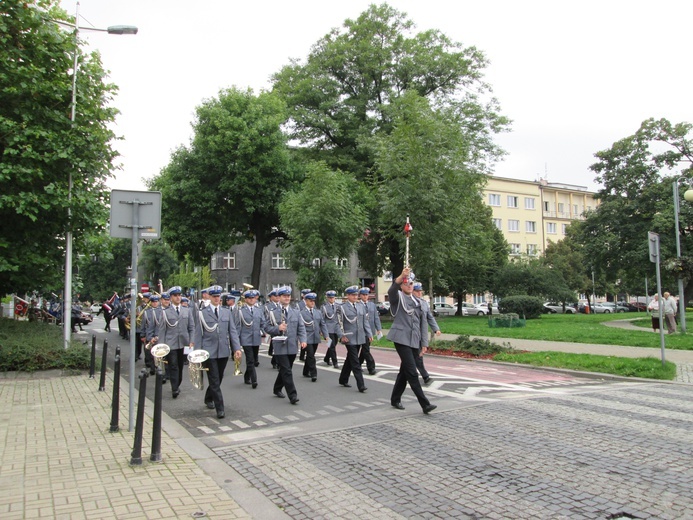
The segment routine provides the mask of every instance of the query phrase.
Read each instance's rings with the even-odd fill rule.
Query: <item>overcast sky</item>
[[[575,2],[528,0],[391,0],[388,4],[408,14],[419,30],[439,29],[453,40],[482,50],[490,61],[485,80],[491,85],[505,115],[513,120],[511,132],[496,138],[509,155],[494,168],[497,176],[528,180],[546,176],[550,182],[563,182],[598,189],[589,166],[595,162],[594,153],[635,132],[646,118],[668,118],[672,123],[693,121],[691,74],[693,3],[689,0],[631,1],[609,0]],[[312,45],[332,28],[357,17],[373,2],[365,0],[334,2],[327,0],[262,1],[202,0],[195,2],[176,0],[80,0],[81,25],[103,28],[120,24],[137,25],[140,33],[134,37],[82,32],[82,36],[101,53],[105,67],[120,90],[113,104],[121,111],[114,131],[124,139],[116,144],[122,168],[108,184],[114,189],[147,190],[141,179],[153,177],[168,163],[172,150],[189,143],[195,107],[227,87],[270,89],[269,78],[292,58],[305,59]],[[61,0],[61,6],[74,15],[76,0]]]

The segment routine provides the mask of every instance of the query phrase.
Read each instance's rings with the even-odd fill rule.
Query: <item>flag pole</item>
[[[404,229],[406,239],[405,244],[405,267],[409,269],[409,241],[411,232],[413,228],[410,223],[409,216],[407,214],[406,223]]]

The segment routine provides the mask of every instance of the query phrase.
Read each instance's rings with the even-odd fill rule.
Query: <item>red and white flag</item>
[[[15,296],[15,315],[22,317],[26,315],[28,311],[29,307],[29,303],[21,298]]]

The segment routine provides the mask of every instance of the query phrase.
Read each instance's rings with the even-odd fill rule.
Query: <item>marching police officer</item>
[[[312,382],[317,382],[317,370],[316,366],[315,353],[322,338],[327,339],[329,333],[324,319],[320,310],[316,308],[316,303],[317,295],[311,292],[305,295],[304,299],[306,306],[301,312],[301,316],[306,329],[307,339],[305,362],[303,370],[303,376],[311,378]]]
[[[369,300],[370,289],[366,287],[362,287],[359,291],[359,298],[361,303],[365,306],[368,320],[371,330],[374,336],[382,332],[382,327],[377,309],[374,302]],[[371,338],[366,338],[366,342],[362,345],[359,357],[359,365],[361,366],[365,360],[369,375],[376,375],[375,362],[370,350]]]
[[[210,297],[210,304],[199,310],[199,326],[195,331],[195,343],[209,353],[209,358],[203,362],[203,367],[207,369],[208,387],[205,394],[204,403],[210,409],[216,409],[217,418],[225,418],[224,402],[221,387],[225,368],[232,350],[235,359],[239,359],[242,355],[241,346],[231,311],[221,305],[221,299],[222,287],[216,285],[208,288],[208,293]]]
[[[257,379],[256,368],[259,364],[258,357],[262,333],[263,311],[257,304],[258,299],[260,295],[259,291],[253,289],[245,291],[244,296],[246,305],[238,308],[234,315],[236,327],[238,331],[241,345],[245,354],[246,362],[246,369],[244,375],[244,380],[245,384],[251,384],[254,390],[257,386]]]
[[[321,306],[321,312],[325,320],[329,334],[330,342],[323,361],[329,366],[331,365],[335,368],[339,368],[336,350],[336,346],[338,342],[338,326],[337,305],[335,302],[336,292],[333,290],[329,290],[325,293],[327,301]]]
[[[264,313],[266,318],[269,318],[269,313],[275,310],[280,307],[279,301],[279,297],[276,289],[274,289],[268,293],[269,301],[265,304]],[[276,369],[277,367],[276,358],[275,360],[272,342],[270,342],[268,349],[268,355],[271,356],[271,362],[272,368]]]
[[[423,299],[423,288],[421,282],[415,282],[413,285],[413,289],[412,294],[420,301],[424,315],[429,327],[436,336],[440,336],[441,332],[436,320],[431,311],[429,303]],[[425,385],[431,384],[432,380],[424,365],[423,348],[421,348],[418,355],[415,358],[417,369],[423,378]]]
[[[350,374],[353,372],[359,392],[363,393],[367,390],[363,378],[362,370],[358,360],[359,350],[367,339],[372,339],[371,329],[367,319],[365,307],[358,303],[358,286],[350,286],[345,291],[347,299],[338,309],[338,334],[347,350],[347,355],[340,372],[339,383],[346,388],[352,387],[348,382]]]
[[[145,310],[142,321],[142,328],[144,332],[145,339],[145,343],[151,347],[150,343],[154,337],[156,337],[158,326],[162,318],[162,310],[159,305],[160,303],[160,297],[156,295],[150,295],[150,308]],[[144,348],[144,355],[145,365],[149,370],[150,375],[155,375],[155,366],[154,359],[151,353],[151,348]]]

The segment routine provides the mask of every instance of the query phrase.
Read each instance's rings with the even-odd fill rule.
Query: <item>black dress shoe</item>
[[[260,363],[259,365],[259,362],[255,362],[254,365],[255,367],[259,367]]]
[[[217,418],[221,419],[225,417],[225,413],[224,411],[220,411],[218,412],[217,413]]]
[[[255,389],[256,389],[258,385],[257,382],[253,382],[252,384],[252,388]]]
[[[375,370],[371,370],[367,373],[369,373],[369,375],[374,375],[378,372]]]
[[[340,383],[340,385],[347,388],[351,388],[351,385],[347,383]]]
[[[340,368],[338,364],[334,364],[333,366],[335,369],[339,369]]]
[[[404,410],[405,408],[400,401],[396,403],[391,403],[392,407],[393,407],[400,410]]]
[[[153,369],[149,369],[149,375],[151,376],[155,375],[155,370]]]
[[[245,381],[243,382],[247,385],[249,385],[252,383],[249,381]]]
[[[293,405],[297,404],[299,402],[299,398],[297,397],[290,399],[290,403]]]
[[[181,394],[180,390],[176,390],[172,392],[172,398],[175,399]]]
[[[361,393],[365,393],[367,389],[367,387],[361,387],[363,388],[359,388],[359,392]]]
[[[206,402],[205,404],[208,409],[214,409],[215,407],[214,403],[212,402]]]
[[[279,391],[275,392],[274,391],[274,395],[279,398],[285,398],[285,394],[283,392]]]
[[[423,413],[426,414],[436,409],[437,407],[438,406],[433,404],[429,404],[423,407]]]
[[[311,380],[312,382],[316,382],[317,381],[317,377],[312,377]]]
[[[428,385],[429,384],[433,381],[431,377],[428,377],[424,379],[424,384]]]

